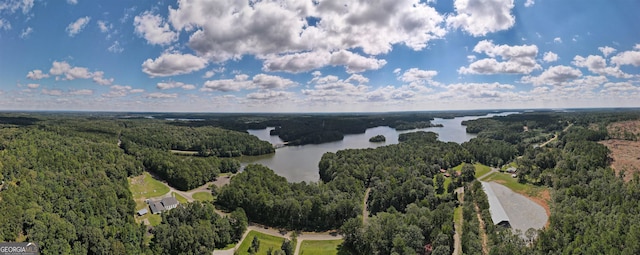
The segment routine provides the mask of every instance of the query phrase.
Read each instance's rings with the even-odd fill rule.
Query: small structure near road
[[[176,208],[179,203],[175,197],[165,197],[158,201],[147,200],[150,209],[152,214],[157,214]]]
[[[510,228],[511,224],[509,218],[500,201],[495,194],[490,184],[486,182],[482,182],[483,189],[487,196],[489,204],[489,209],[493,223],[496,225],[498,225]]]
[[[140,210],[136,213],[140,216],[142,216],[148,213],[148,212],[147,208],[144,208]]]

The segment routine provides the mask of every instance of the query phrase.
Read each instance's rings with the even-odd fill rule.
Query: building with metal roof
[[[496,225],[498,225],[506,227],[510,227],[510,221],[508,216],[502,205],[499,200],[496,196],[490,184],[486,182],[481,182],[483,189],[487,196],[490,208],[489,209],[493,223]]]

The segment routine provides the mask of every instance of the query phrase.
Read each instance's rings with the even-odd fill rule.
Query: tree
[[[285,255],[293,255],[294,251],[292,243],[287,239],[285,239],[282,244],[281,246],[281,250],[284,251]]]
[[[474,180],[475,178],[475,166],[472,164],[467,164],[469,163],[463,165],[461,172],[461,177],[464,182],[470,182]]]
[[[259,249],[260,245],[260,241],[257,236],[254,236],[253,241],[252,239],[251,245],[248,251],[251,254],[256,254]]]
[[[437,186],[436,190],[438,194],[442,194],[444,192],[445,188],[444,184],[445,180],[444,176],[441,174],[437,174],[435,177],[436,186]]]

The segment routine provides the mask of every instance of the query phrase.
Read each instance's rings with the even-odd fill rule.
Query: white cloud
[[[90,21],[90,17],[86,16],[78,19],[74,22],[68,25],[66,29],[68,35],[72,37],[81,32],[86,26],[89,22]]]
[[[627,65],[640,66],[640,45],[635,45],[635,49],[639,51],[628,51],[622,52],[611,58],[611,63],[612,63],[618,66],[623,65]]]
[[[120,53],[124,51],[124,48],[122,47],[118,41],[114,41],[114,43],[107,49],[109,52],[116,53]]]
[[[170,76],[189,73],[200,70],[206,67],[207,63],[205,59],[189,54],[167,53],[163,53],[161,56],[153,60],[149,59],[143,62],[142,67],[145,73],[152,77],[159,77]]]
[[[73,90],[69,91],[70,96],[71,95],[75,95],[79,96],[84,95],[93,95],[94,91],[89,89],[80,89],[78,90]]]
[[[109,92],[105,93],[100,96],[108,98],[124,97],[130,94],[144,92],[144,90],[142,89],[134,89],[130,86],[124,85],[111,85],[110,88]]]
[[[548,62],[546,63],[554,62],[558,60],[558,55],[552,52],[545,52],[543,57],[543,61]]]
[[[556,43],[561,44],[563,42],[561,38],[559,37],[555,37],[557,38],[554,38],[553,42]]]
[[[99,28],[102,33],[108,33],[113,27],[113,25],[108,23],[108,22],[101,20],[100,19],[97,23],[97,24]]]
[[[27,14],[33,7],[34,5],[34,0],[5,0],[1,2],[0,3],[0,12],[5,11],[11,14],[15,13],[16,11],[21,10],[23,14]]]
[[[510,13],[514,6],[514,0],[454,0],[454,6],[457,14],[447,17],[446,21],[449,26],[455,29],[460,28],[474,36],[485,36],[486,34],[509,29],[515,24],[515,17]]]
[[[526,2],[524,4],[525,7],[530,7],[534,5],[535,3],[535,1],[533,0],[526,0]]]
[[[210,80],[205,82],[201,90],[210,92],[215,91],[227,92],[254,89],[268,90],[289,88],[297,85],[298,84],[288,79],[277,76],[262,74],[255,75],[250,81],[248,75],[240,74],[233,79]]]
[[[580,70],[567,66],[561,65],[553,66],[544,71],[543,73],[538,76],[528,76],[522,77],[521,81],[525,83],[531,83],[534,85],[561,85],[565,84],[570,81],[582,76],[582,72]]]
[[[78,3],[78,0],[67,0],[67,4],[68,2],[69,4],[74,5]]]
[[[168,81],[170,82],[161,82],[157,83],[157,88],[163,90],[177,88],[181,88],[185,90],[192,90],[196,88],[195,85],[191,84],[186,84],[182,82]]]
[[[20,34],[20,38],[24,39],[29,37],[29,35],[33,32],[33,28],[29,27],[26,27],[28,28],[22,30]]]
[[[218,68],[207,71],[203,76],[203,78],[207,79],[212,77],[217,73],[222,73],[226,70],[225,69],[224,67],[218,67]]]
[[[44,73],[40,70],[36,69],[37,70],[29,71],[26,77],[29,79],[35,80],[39,80],[44,78],[48,78],[49,76],[48,74]]]
[[[356,73],[371,70],[376,70],[381,68],[388,63],[384,60],[369,57],[365,57],[346,50],[339,51],[330,53],[325,51],[315,52],[308,52],[283,55],[273,55],[267,56],[263,66],[263,70],[268,71],[282,71],[296,73],[308,71],[321,68],[327,66],[345,66],[347,73]]]
[[[264,91],[262,92],[257,92],[251,93],[247,95],[247,99],[256,100],[265,100],[263,101],[272,100],[281,100],[286,99],[294,95],[290,92],[282,91]]]
[[[147,98],[156,99],[163,99],[172,98],[176,98],[179,96],[175,93],[163,93],[158,92],[154,93],[150,93],[147,95],[146,96]]]
[[[363,76],[364,75],[356,74],[352,74],[350,77],[345,80],[345,82],[350,82],[354,81],[358,83],[359,84],[365,84],[369,82],[369,79]]]
[[[52,96],[61,96],[63,95],[63,91],[58,89],[54,89],[50,90],[45,88],[44,87],[41,91],[42,94]]]
[[[26,86],[30,89],[35,89],[41,86],[40,85],[40,84],[31,83]]]
[[[169,24],[159,15],[155,15],[148,11],[147,11],[134,18],[134,22],[135,30],[136,34],[145,38],[149,44],[163,45],[167,45],[174,42],[178,39],[178,33],[171,30]]]
[[[190,33],[188,45],[200,55],[215,62],[237,59],[244,55],[254,55],[266,60],[265,70],[281,70],[289,72],[298,72],[310,70],[327,65],[350,65],[346,68],[351,72],[358,72],[365,69],[377,68],[387,62],[364,56],[356,57],[352,50],[357,48],[367,55],[376,55],[388,53],[394,44],[403,44],[414,50],[424,49],[430,40],[441,38],[447,33],[442,26],[443,16],[427,3],[416,0],[395,0],[365,1],[349,0],[345,2],[327,1],[316,2],[287,0],[281,1],[225,1],[179,0],[177,9],[170,8],[168,20],[176,30]],[[310,59],[322,59],[325,65],[313,64]],[[311,17],[318,21],[311,23],[306,20]],[[349,57],[348,61],[339,57]],[[332,54],[332,59],[326,56]]]
[[[590,55],[586,58],[579,56],[575,56],[572,64],[578,67],[585,67],[591,72],[602,75],[613,76],[619,78],[630,78],[633,76],[623,72],[617,67],[611,67],[607,66],[607,62],[602,56],[594,55]]]
[[[92,75],[93,81],[100,85],[110,85],[113,83],[114,79],[112,78],[104,78],[104,72],[100,71],[95,71],[97,72],[93,72]]]
[[[505,98],[511,99],[513,94],[511,91],[515,89],[515,86],[508,84],[496,83],[462,83],[450,84],[445,86],[446,91],[442,92],[437,95],[438,98],[447,98],[462,101],[467,101],[472,99],[477,100],[502,100]]]
[[[437,71],[431,70],[422,70],[415,68],[411,68],[403,73],[398,79],[406,83],[424,84],[426,82],[431,80],[437,75]]]
[[[487,40],[479,41],[472,51],[479,53],[483,53],[492,58],[481,59],[472,63],[467,67],[462,67],[457,71],[462,74],[528,74],[535,70],[541,69],[541,67],[536,61],[536,57],[538,53],[538,49],[536,45],[521,45],[517,46],[501,45],[496,45],[491,41]],[[503,61],[498,61],[495,57],[500,57]]]
[[[0,29],[9,30],[11,29],[11,25],[10,22],[4,19],[0,18]]]
[[[603,53],[604,57],[608,57],[607,56],[616,52],[616,49],[608,46],[603,46],[605,47],[598,47],[599,50]]]
[[[64,79],[68,80],[81,79],[87,79],[92,77],[91,71],[90,73],[87,68],[81,67],[72,67],[66,62],[61,62],[55,61],[52,63],[52,67],[49,72],[52,75],[59,76],[64,75]]]

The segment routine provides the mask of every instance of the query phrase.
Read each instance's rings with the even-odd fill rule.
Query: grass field
[[[188,202],[188,200],[184,197],[178,194],[179,193],[172,192],[172,196],[174,196],[179,203],[183,204],[187,204]]]
[[[243,255],[247,255],[249,254],[248,250],[250,247],[253,240],[254,236],[257,236],[260,242],[259,251],[255,254],[265,254],[269,248],[276,250],[280,249],[284,239],[283,237],[272,236],[254,231],[250,231],[239,247],[238,250],[238,254]]]
[[[476,169],[475,174],[475,178],[477,178],[491,171],[491,168],[488,166],[484,165],[480,163],[475,163],[474,165]],[[459,165],[452,169],[458,172],[461,172],[462,168],[466,163],[465,164],[464,162]]]
[[[192,195],[193,199],[197,200],[198,201],[204,202],[205,201],[213,201],[214,198],[210,192],[197,192]]]
[[[134,178],[129,178],[129,186],[130,190],[133,194],[134,200],[141,199],[143,203],[145,199],[155,197],[163,196],[169,192],[169,188],[161,182],[153,178],[148,172],[144,172],[142,176],[132,177]]]
[[[338,249],[343,240],[306,240],[302,241],[300,249],[300,255],[337,255],[339,251]]]

